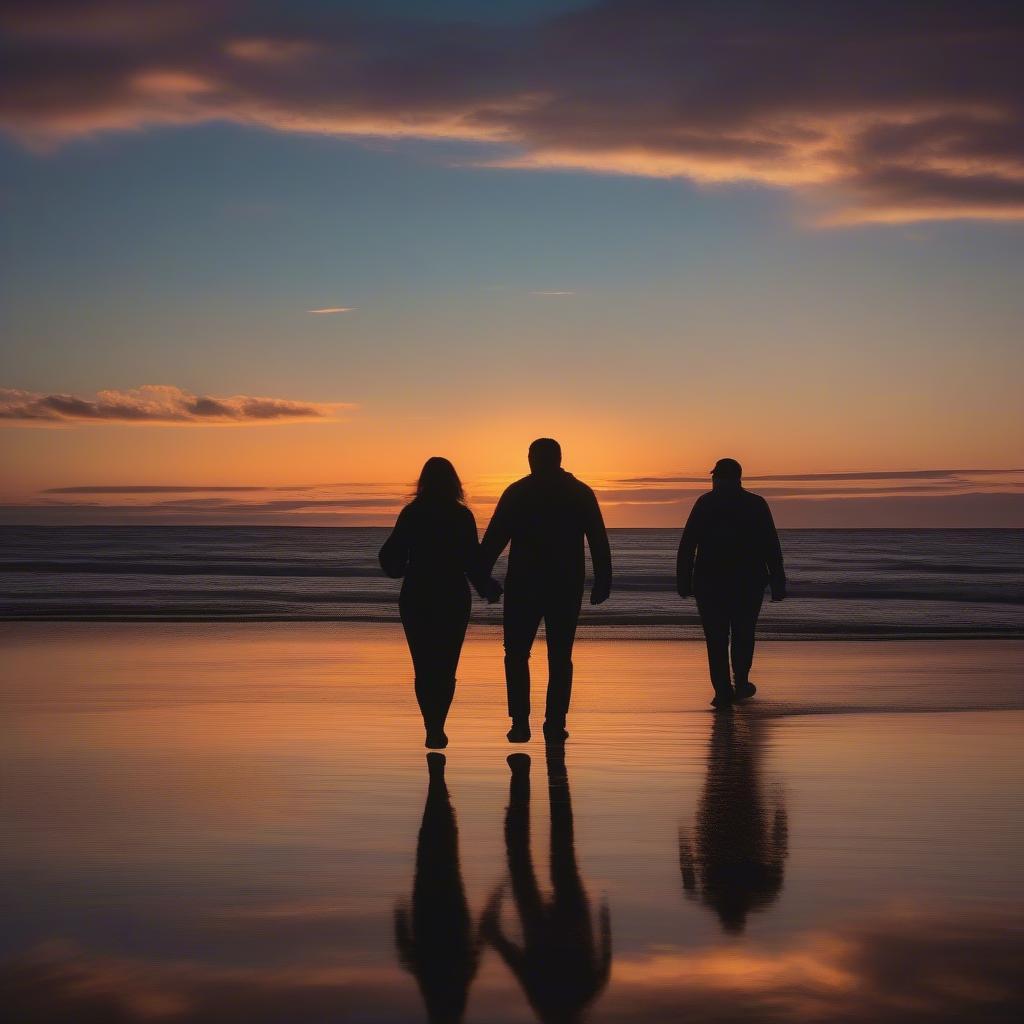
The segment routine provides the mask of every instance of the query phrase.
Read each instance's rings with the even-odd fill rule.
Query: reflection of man
[[[481,543],[482,575],[488,576],[501,552],[511,542],[504,598],[504,640],[508,711],[513,723],[507,735],[511,743],[530,740],[530,652],[542,618],[545,624],[549,671],[544,732],[547,742],[561,742],[569,736],[565,728],[572,686],[572,650],[581,606],[585,572],[584,537],[590,548],[594,574],[590,604],[601,604],[609,596],[611,581],[610,548],[598,502],[589,487],[561,468],[561,449],[557,441],[544,437],[531,443],[528,456],[532,473],[509,486],[501,497]]]
[[[600,907],[598,935],[594,931],[587,894],[579,874],[574,847],[572,810],[563,747],[547,746],[547,762],[551,826],[550,867],[553,892],[549,899],[542,895],[534,870],[530,846],[530,756],[516,753],[507,758],[512,772],[505,826],[506,847],[512,894],[522,933],[522,946],[518,946],[504,935],[499,918],[505,887],[497,889],[482,919],[481,932],[517,978],[540,1021],[563,1024],[577,1021],[606,986],[612,965],[610,918],[606,903]]]
[[[784,880],[784,862],[788,852],[787,816],[779,791],[774,796],[771,807],[766,805],[760,778],[760,723],[737,715],[715,716],[713,720],[706,781],[695,824],[694,846],[681,831],[679,851],[683,883],[687,896],[698,898],[715,911],[725,932],[742,933],[749,912],[769,906],[780,894]]]
[[[681,537],[677,560],[677,591],[682,598],[695,594],[706,641],[711,679],[715,694],[711,703],[718,709],[755,695],[756,687],[748,680],[754,652],[755,631],[766,584],[770,584],[773,602],[786,598],[786,582],[780,544],[768,504],[762,497],[742,488],[740,463],[732,459],[720,459],[712,471],[712,490],[696,500]]]
[[[427,757],[429,776],[428,792],[418,841],[411,913],[404,907],[395,908],[395,933],[400,961],[416,978],[431,1024],[458,1024],[465,1011],[469,988],[478,967],[478,943],[475,936],[460,870],[457,825],[444,776],[445,756],[439,753],[429,753]]]

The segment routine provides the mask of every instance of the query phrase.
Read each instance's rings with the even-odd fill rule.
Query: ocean
[[[388,531],[382,528],[200,527],[25,527],[0,527],[0,619],[67,621],[397,621],[398,582],[383,577],[375,556]],[[766,601],[759,629],[761,638],[814,639],[1024,638],[1024,530],[782,530],[781,534],[790,582],[790,599],[777,605]],[[680,531],[665,529],[610,530],[614,565],[613,596],[597,609],[584,604],[581,636],[698,639],[699,626],[693,601],[681,601],[674,592],[674,559]],[[474,621],[486,625],[500,623],[500,609],[474,602]]]

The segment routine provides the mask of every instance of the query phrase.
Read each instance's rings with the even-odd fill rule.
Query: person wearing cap
[[[511,484],[500,498],[480,545],[480,570],[487,577],[505,547],[511,545],[505,582],[503,620],[508,711],[512,721],[507,737],[512,744],[530,740],[530,652],[542,618],[545,626],[549,673],[543,734],[548,743],[560,743],[567,739],[566,721],[573,679],[572,651],[582,600],[585,577],[584,538],[589,546],[593,570],[590,604],[602,604],[610,594],[612,571],[609,541],[594,490],[561,468],[561,449],[556,439],[539,438],[530,445],[528,456],[531,474]]]
[[[715,694],[711,704],[720,709],[753,696],[757,687],[748,679],[754,653],[755,629],[766,587],[770,586],[772,601],[782,601],[786,595],[786,580],[780,542],[766,499],[742,487],[742,468],[735,459],[719,459],[711,473],[713,490],[700,496],[694,504],[682,534],[677,557],[677,591],[683,599],[695,595],[707,646],[710,675]]]

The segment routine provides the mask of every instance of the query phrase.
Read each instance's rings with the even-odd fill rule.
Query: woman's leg
[[[430,608],[412,602],[400,602],[400,614],[414,668],[414,689],[418,705],[427,731],[431,729],[430,680],[434,665]]]
[[[455,694],[457,669],[470,617],[470,601],[468,592],[463,606],[450,608],[437,629],[439,641],[436,682],[436,712],[439,724],[442,731]]]

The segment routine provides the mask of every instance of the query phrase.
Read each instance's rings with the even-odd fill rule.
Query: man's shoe
[[[438,750],[446,748],[448,744],[448,738],[443,730],[427,731],[425,742],[425,746],[429,749]]]
[[[543,727],[543,734],[546,743],[553,744],[562,744],[569,738],[569,734],[567,730],[564,726],[555,726],[545,723]]]
[[[748,681],[743,683],[737,683],[735,689],[735,701],[744,701],[754,696],[757,691],[756,685]]]
[[[730,687],[730,691],[725,691],[717,692],[710,702],[712,707],[718,710],[725,710],[732,707],[735,699]]]
[[[518,722],[513,720],[512,726],[506,735],[509,743],[525,743],[529,741],[531,737],[531,731],[528,722]]]

